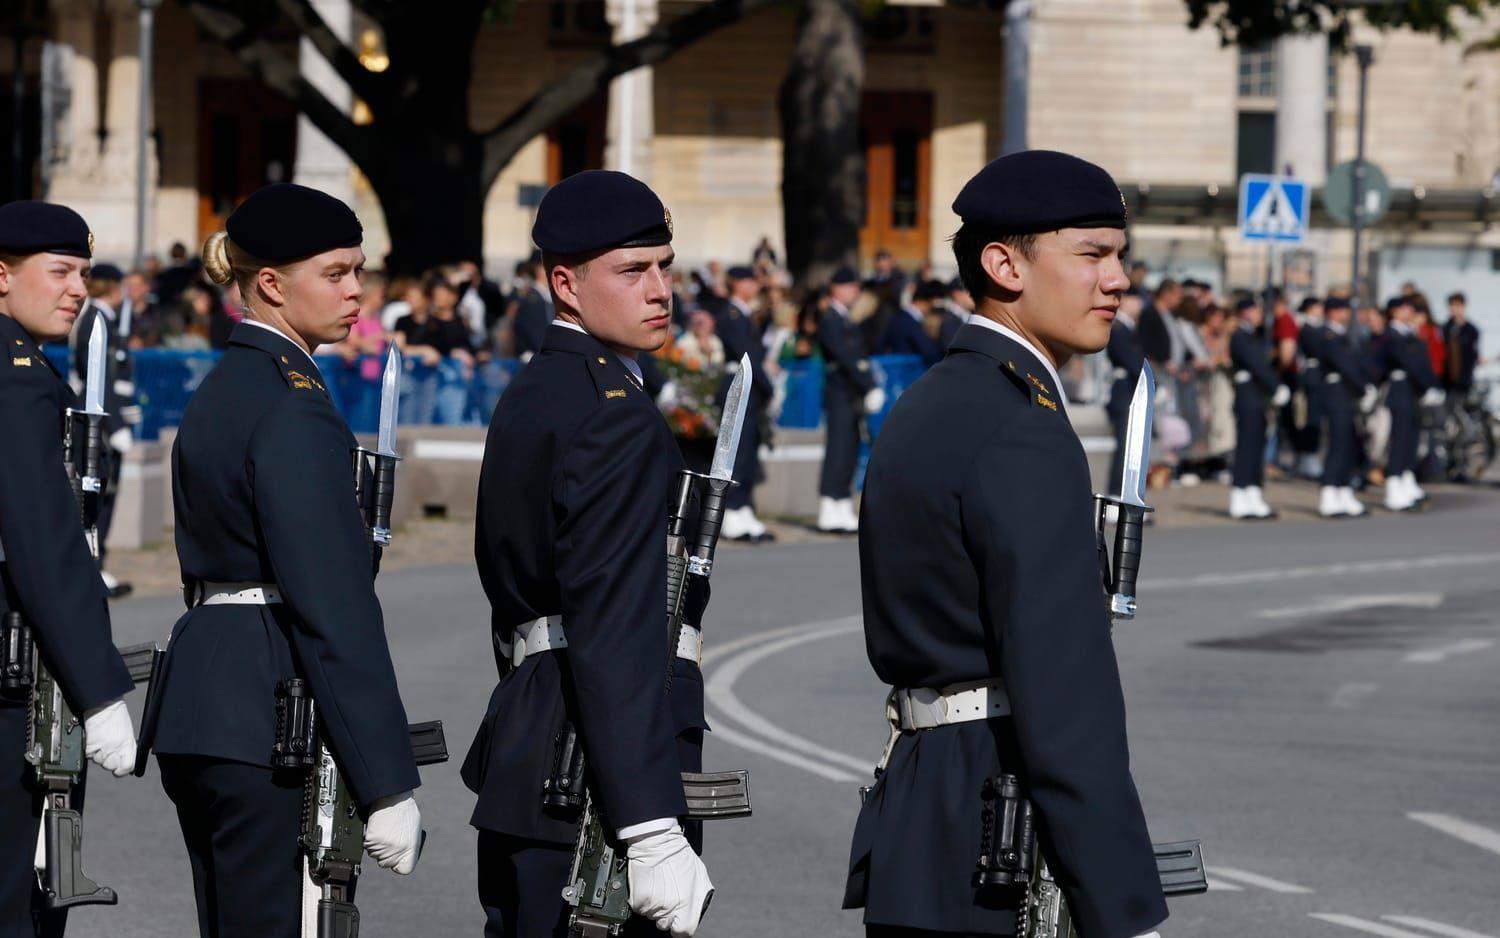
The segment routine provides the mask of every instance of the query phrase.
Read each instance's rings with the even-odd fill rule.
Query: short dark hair
[[[1034,260],[1037,237],[1036,233],[1022,234],[1004,232],[996,228],[982,224],[965,222],[951,239],[960,281],[976,301],[990,293],[991,279],[982,264],[981,259],[984,248],[991,243],[999,243],[1019,253],[1028,260]]]
[[[543,279],[550,283],[550,271],[557,266],[567,266],[573,269],[581,280],[586,278],[589,266],[593,258],[592,256],[567,255],[543,251],[540,261],[543,268]]]
[[[1158,284],[1153,293],[1154,298],[1159,299],[1163,297],[1169,292],[1179,287],[1178,282],[1171,278],[1163,278]]]
[[[1447,297],[1447,303],[1451,304],[1456,302],[1467,305],[1467,300],[1465,294],[1462,292],[1454,292]]]

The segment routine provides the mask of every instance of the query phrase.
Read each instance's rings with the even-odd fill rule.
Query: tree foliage
[[[1500,0],[1184,0],[1189,14],[1189,27],[1196,29],[1206,25],[1216,30],[1225,45],[1258,46],[1284,35],[1298,33],[1327,33],[1332,49],[1343,51],[1352,44],[1354,28],[1363,22],[1382,30],[1402,28],[1433,34],[1445,39],[1456,38],[1458,22],[1465,16],[1480,16],[1487,10],[1500,7]]]

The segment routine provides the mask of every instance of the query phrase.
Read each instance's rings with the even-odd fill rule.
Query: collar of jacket
[[[326,388],[321,381],[321,374],[307,352],[298,345],[278,332],[241,321],[234,326],[228,340],[229,345],[253,348],[270,356],[277,364],[289,384],[298,389],[307,389],[303,384],[310,385],[328,396]]]
[[[948,354],[960,351],[971,351],[986,355],[1010,371],[1025,375],[1028,382],[1034,386],[1040,383],[1044,386],[1035,389],[1051,395],[1053,400],[1059,400],[1058,389],[1053,386],[1048,370],[1030,349],[996,330],[972,322],[964,325],[956,332],[948,348]]]

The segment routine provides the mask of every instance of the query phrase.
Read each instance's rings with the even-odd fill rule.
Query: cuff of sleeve
[[[617,839],[621,841],[628,841],[635,838],[668,831],[677,825],[677,819],[673,817],[655,819],[626,826],[617,830]]]

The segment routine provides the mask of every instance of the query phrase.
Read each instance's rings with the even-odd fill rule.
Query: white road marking
[[[1212,876],[1206,877],[1209,891],[1215,891],[1234,892],[1243,891],[1243,887],[1235,885]]]
[[[1376,691],[1380,685],[1372,682],[1347,682],[1340,685],[1330,698],[1329,706],[1336,709],[1351,710],[1355,709]]]
[[[804,644],[862,631],[862,623],[854,622],[812,628],[740,651],[722,662],[705,682],[705,693],[720,713],[762,739],[779,747],[862,773],[871,773],[875,757],[860,758],[839,752],[785,730],[745,706],[734,692],[734,685],[746,670],[764,659]]]
[[[1314,891],[1302,886],[1278,880],[1240,869],[1215,865],[1206,870],[1211,875],[1236,882],[1243,885],[1252,886],[1283,894],[1310,894]]]
[[[1263,610],[1256,614],[1259,619],[1291,619],[1309,616],[1352,611],[1373,607],[1392,606],[1432,609],[1442,604],[1444,596],[1440,593],[1413,593],[1409,594],[1340,596],[1297,606]]]
[[[1383,920],[1410,927],[1423,929],[1448,938],[1494,938],[1489,935],[1468,929],[1414,916],[1382,915]]]
[[[1379,923],[1341,914],[1310,913],[1311,918],[1387,938],[1430,938],[1430,936],[1397,928]]]
[[[1484,650],[1493,646],[1494,641],[1482,639],[1466,639],[1444,645],[1409,653],[1402,658],[1405,663],[1440,663],[1446,658]]]
[[[1408,818],[1484,850],[1500,855],[1500,832],[1448,815],[1437,813],[1416,812],[1407,814]]]
[[[1157,591],[1284,582],[1294,580],[1439,568],[1446,569],[1468,566],[1487,566],[1500,562],[1500,553],[1437,555],[1428,557],[1348,562],[1344,563],[1235,572],[1214,572],[1184,577],[1148,578],[1139,582],[1138,589],[1141,595]]]

